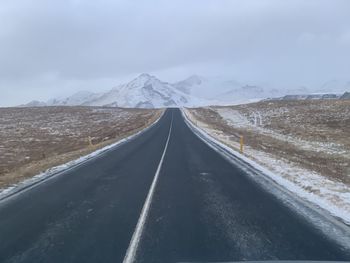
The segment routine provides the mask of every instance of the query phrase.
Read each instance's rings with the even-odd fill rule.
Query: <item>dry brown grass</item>
[[[225,107],[200,108],[190,110],[196,119],[207,124],[213,129],[223,133],[232,141],[238,142],[240,135],[244,135],[245,139],[245,143],[254,149],[274,155],[276,159],[284,159],[308,169],[315,171],[323,175],[350,185],[350,100],[320,100],[318,101],[273,101]],[[223,111],[228,110],[244,116],[248,123],[244,125],[223,119],[219,113]],[[258,111],[262,117],[262,125],[255,125],[254,119]]]
[[[59,165],[87,154],[97,149],[112,143],[139,131],[154,122],[161,114],[162,110],[123,109],[115,108],[89,107],[35,107],[33,108],[0,108],[0,188],[15,183],[39,173],[51,167]],[[89,143],[89,137],[91,137],[92,147]]]

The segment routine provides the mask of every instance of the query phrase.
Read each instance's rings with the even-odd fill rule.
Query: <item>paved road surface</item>
[[[179,110],[173,109],[167,111],[158,123],[135,139],[77,168],[61,174],[19,195],[0,202],[0,262],[122,262],[126,256],[127,261],[150,262],[205,261],[270,260],[278,259],[293,260],[350,260],[349,251],[344,251],[315,228],[249,179],[241,170],[230,163],[201,141],[186,125]],[[157,182],[153,181],[157,172]],[[165,146],[169,137],[166,152]]]

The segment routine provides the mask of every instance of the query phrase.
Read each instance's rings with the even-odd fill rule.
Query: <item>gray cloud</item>
[[[263,81],[273,83],[279,87],[298,85],[318,85],[330,79],[349,79],[350,59],[350,1],[344,0],[219,0],[170,1],[162,0],[126,0],[122,1],[108,0],[95,1],[91,0],[61,0],[57,1],[31,0],[3,0],[0,4],[1,27],[0,32],[0,105],[15,105],[35,98],[43,99],[84,89],[92,90],[107,89],[136,74],[143,72],[150,72],[170,81],[195,73],[206,75],[225,75],[246,81]]]

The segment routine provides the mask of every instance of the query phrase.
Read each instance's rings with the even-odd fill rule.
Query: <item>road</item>
[[[157,124],[134,139],[73,169],[47,180],[33,188],[0,202],[0,262],[124,262],[159,262],[204,261],[273,260],[350,260],[350,254],[280,201],[251,180],[243,171],[220,155],[201,140],[189,129],[178,109],[169,109]]]

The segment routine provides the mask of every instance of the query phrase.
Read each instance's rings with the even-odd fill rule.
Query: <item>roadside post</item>
[[[240,140],[240,153],[244,154],[243,153],[244,139],[243,135],[241,135]]]

